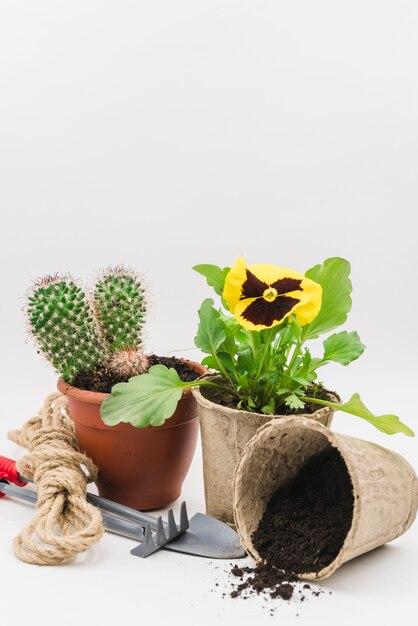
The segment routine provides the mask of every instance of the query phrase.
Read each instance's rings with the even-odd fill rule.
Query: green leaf
[[[317,317],[309,324],[303,327],[302,335],[304,340],[315,338],[322,334],[330,331],[344,323],[351,308],[352,303],[351,298],[352,285],[349,278],[350,270],[350,263],[344,259],[337,257],[326,259],[322,265],[318,265],[308,270],[305,275],[321,285],[323,291],[322,296],[322,304],[321,309]]]
[[[305,404],[297,395],[293,394],[292,394],[285,399],[285,404],[291,408],[293,410],[300,409],[304,408]]]
[[[218,367],[217,361],[216,360],[212,355],[208,355],[201,361],[202,365],[204,365],[210,369],[217,369]]]
[[[282,371],[280,370],[271,370],[261,374],[258,378],[258,383],[265,383],[272,386],[276,387],[278,385],[282,378]]]
[[[309,350],[305,349],[302,355],[301,360],[301,366],[298,372],[298,375],[304,377],[307,375],[310,370],[310,368],[312,360],[312,356]]]
[[[236,355],[238,346],[236,341],[237,333],[235,327],[225,322],[225,318],[220,309],[218,312],[220,321],[223,325],[224,333],[225,331],[225,339],[218,351],[226,353],[229,355],[230,359],[235,360]]]
[[[240,343],[248,344],[249,340],[249,334],[251,331],[246,330],[237,322],[236,318],[226,315],[220,310],[219,312],[220,318],[224,323],[226,328],[227,334],[228,332],[231,338],[232,338]]]
[[[300,376],[293,376],[291,380],[297,382],[300,386],[305,387],[308,385],[309,381],[308,379]]]
[[[193,271],[194,270],[199,273],[205,277],[209,286],[213,287],[217,295],[222,296],[226,276],[230,270],[229,266],[223,269],[218,266],[209,264],[201,264],[193,267]]]
[[[322,364],[322,359],[320,358],[315,358],[317,357],[313,358],[312,359],[309,368],[310,373],[313,372],[314,372],[314,370]]]
[[[360,417],[364,419],[373,425],[382,432],[390,435],[398,433],[403,433],[408,436],[414,436],[414,433],[408,426],[401,422],[398,416],[390,414],[376,416],[369,411],[362,401],[358,393],[354,393],[348,402],[340,404],[323,400],[316,398],[303,397],[304,402],[311,402],[322,405],[331,407],[337,410]]]
[[[237,352],[238,357],[237,362],[237,367],[241,373],[255,374],[257,367],[257,363],[254,358],[251,348],[247,346],[243,347],[240,347]]]
[[[248,407],[251,409],[255,409],[256,408],[256,404],[252,398],[250,396],[247,400]]]
[[[148,373],[136,376],[130,379],[129,382],[116,384],[112,389],[111,395],[103,401],[100,411],[102,419],[109,427],[123,422],[129,423],[135,427],[142,428],[149,426],[160,426],[174,414],[178,403],[181,398],[184,388],[193,386],[180,380],[176,370],[160,365],[156,365],[151,367]]]
[[[282,328],[281,328],[279,332],[281,340],[281,345],[285,345],[291,342],[293,343],[296,338],[294,332],[295,329],[297,328],[295,324],[291,323],[293,324],[288,323]],[[297,330],[297,334],[299,334],[298,332]]]
[[[353,332],[342,331],[342,332],[334,334],[327,338],[323,343],[324,351],[322,362],[332,361],[337,362],[345,366],[358,358],[364,352],[365,348],[357,332],[353,331]]]
[[[264,414],[269,415],[274,415],[275,411],[275,401],[273,397],[271,397],[267,405],[266,405],[261,408],[261,412]]]
[[[213,299],[206,299],[202,304],[198,313],[200,320],[197,334],[195,338],[195,345],[205,353],[213,355],[216,355],[217,351],[226,338],[225,326],[223,322],[220,318],[220,313],[213,306]]]
[[[225,352],[219,352],[218,351],[217,356],[219,360],[225,369],[226,370],[231,373],[235,373],[236,369],[236,366],[234,361],[230,354],[229,354]]]

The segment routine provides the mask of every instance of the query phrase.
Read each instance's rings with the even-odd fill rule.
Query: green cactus
[[[37,282],[28,298],[27,313],[30,329],[40,349],[65,381],[71,383],[78,373],[94,371],[106,358],[107,351],[94,318],[92,309],[83,291],[70,276],[57,276],[47,277]]]
[[[146,306],[145,297],[145,291],[138,275],[122,266],[115,266],[105,270],[97,282],[93,296],[93,301],[96,317],[111,353],[106,365],[109,370],[122,378],[127,378],[144,372],[148,364],[141,348],[142,340],[141,334],[145,319]]]
[[[146,306],[144,296],[144,290],[137,275],[121,266],[104,270],[96,284],[96,288],[93,296],[95,312],[103,333],[112,352],[117,352],[139,346],[142,342],[141,333],[144,323]]]

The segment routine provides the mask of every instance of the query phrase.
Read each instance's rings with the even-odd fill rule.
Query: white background
[[[346,329],[357,329],[368,349],[359,362],[347,368],[329,366],[324,373],[326,385],[346,398],[357,390],[374,412],[395,412],[418,431],[416,404],[417,296],[417,234],[416,230],[418,145],[418,7],[415,1],[353,0],[349,2],[261,0],[120,1],[0,0],[0,37],[1,377],[0,452],[15,457],[23,452],[8,442],[5,434],[34,413],[55,384],[55,376],[26,340],[22,309],[25,291],[36,277],[61,270],[86,280],[107,263],[127,263],[146,273],[152,304],[147,333],[148,350],[200,358],[193,346],[198,304],[211,292],[190,268],[197,263],[231,264],[241,254],[250,262],[269,262],[303,271],[329,256],[343,256],[351,260],[355,303]],[[33,514],[28,507],[4,499],[0,501],[1,620],[56,625],[99,623],[246,624],[285,620],[299,624],[412,623],[416,614],[417,527],[394,543],[341,568],[324,586],[334,592],[298,605],[281,603],[272,619],[261,600],[222,599],[220,589],[229,584],[224,564],[163,552],[143,561],[128,554],[133,542],[108,535],[87,555],[64,567],[39,568],[16,561],[11,550],[12,539]],[[338,414],[333,428],[394,448],[414,464],[417,442],[400,435],[388,438],[357,418]],[[191,513],[204,509],[199,450],[183,491]]]

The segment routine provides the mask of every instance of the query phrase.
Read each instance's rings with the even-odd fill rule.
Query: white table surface
[[[287,624],[340,624],[365,623],[365,615],[373,623],[384,625],[399,621],[406,626],[415,623],[417,576],[416,571],[418,524],[414,525],[403,537],[345,565],[320,586],[327,592],[315,598],[309,593],[302,604],[296,597],[289,602],[258,597],[231,599],[228,595],[234,578],[228,573],[233,562],[199,558],[162,550],[145,560],[131,556],[132,541],[108,534],[86,554],[78,557],[70,564],[52,567],[38,567],[21,562],[14,557],[11,546],[14,535],[32,518],[33,510],[24,503],[4,498],[0,500],[0,549],[3,584],[1,610],[1,624],[19,619],[19,624],[29,622],[37,626],[69,626],[77,623],[83,626],[89,623],[107,625],[149,622],[172,624],[209,624],[213,623],[262,624],[285,619]],[[347,419],[340,414],[335,418],[334,429],[364,437],[403,452],[410,462],[417,448],[415,441],[401,436],[390,438],[380,434],[358,420]],[[198,446],[192,467],[184,485],[182,497],[186,499],[190,515],[204,510],[200,447]],[[10,397],[10,411],[5,410],[0,434],[1,452],[5,455],[15,458],[24,452],[5,438],[6,429],[18,426],[23,420],[17,418]],[[21,404],[35,406],[34,401],[26,397]],[[173,508],[178,511],[179,501]]]

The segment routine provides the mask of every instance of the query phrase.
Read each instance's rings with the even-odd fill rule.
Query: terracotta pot
[[[110,427],[103,423],[100,414],[100,405],[109,394],[87,391],[76,388],[59,379],[58,390],[67,396],[70,417],[74,420],[76,435],[80,447],[94,462],[100,471],[96,482],[100,496],[140,510],[147,510],[165,507],[180,497],[183,482],[191,465],[196,446],[199,427],[196,403],[189,388],[185,390],[174,415],[162,426],[156,427],[137,428],[125,423]],[[206,373],[207,369],[196,363],[188,362],[200,375]]]
[[[244,448],[249,440],[255,435],[258,429],[266,423],[271,421],[272,416],[233,409],[216,404],[205,398],[200,392],[199,388],[194,388],[192,392],[198,403],[200,424],[203,461],[206,510],[208,514],[233,526],[234,522],[233,507],[233,482],[235,470]],[[323,407],[310,414],[301,415],[329,427],[331,423],[334,410],[328,407]],[[340,401],[336,394],[329,392],[330,399],[336,402]],[[279,421],[286,416],[274,416],[274,419]]]
[[[315,580],[326,578],[345,562],[400,536],[410,527],[416,516],[418,504],[418,481],[413,469],[403,457],[392,451],[367,441],[336,433],[311,420],[289,417],[280,421],[274,420],[263,426],[246,446],[236,471],[234,486],[234,511],[237,529],[243,546],[256,561],[263,561],[252,539],[253,533],[257,528],[270,498],[275,491],[292,480],[311,457],[330,447],[337,448],[345,462],[353,487],[353,513],[351,527],[336,558],[319,572],[305,572],[298,577]]]

